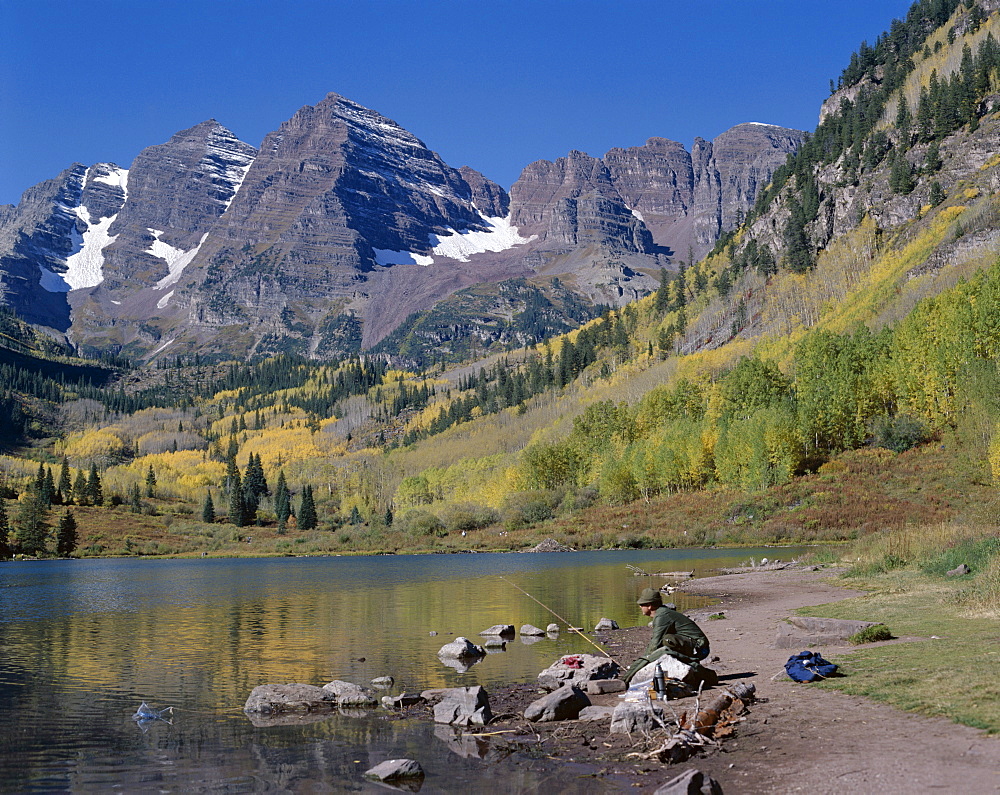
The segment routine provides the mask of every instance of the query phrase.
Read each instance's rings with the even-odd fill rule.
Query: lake
[[[486,786],[503,791],[562,790],[553,771],[545,768],[497,783],[497,760],[464,751],[447,729],[412,720],[386,720],[376,711],[359,717],[335,714],[305,725],[255,727],[241,711],[248,695],[258,684],[296,682],[320,685],[337,678],[366,685],[376,676],[391,675],[397,682],[393,691],[531,680],[563,653],[597,651],[565,628],[558,638],[525,643],[520,636],[464,673],[442,664],[435,652],[459,634],[478,642],[478,632],[494,624],[563,623],[509,584],[515,583],[571,623],[589,630],[604,616],[625,627],[646,623],[634,603],[641,588],[667,580],[632,576],[628,563],[649,571],[692,570],[699,574],[762,556],[792,558],[796,549],[696,550],[483,554],[214,560],[65,560],[0,563],[0,792],[100,791],[145,792],[373,791],[384,787],[363,780],[363,772],[388,757],[411,756],[427,770],[424,793]],[[143,700],[153,708],[175,707],[172,724],[157,720],[142,728],[130,718]],[[702,605],[677,593],[674,598],[680,609]]]

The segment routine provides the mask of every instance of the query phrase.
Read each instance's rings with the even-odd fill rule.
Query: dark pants
[[[708,656],[709,650],[708,645],[699,645],[689,637],[673,634],[669,634],[664,636],[662,645],[652,653],[638,659],[633,663],[622,677],[627,684],[637,672],[650,663],[666,655],[673,657],[688,665],[693,665]]]

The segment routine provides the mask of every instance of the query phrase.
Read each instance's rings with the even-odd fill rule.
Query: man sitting
[[[645,588],[637,602],[644,615],[652,618],[652,636],[643,656],[636,660],[622,677],[627,684],[637,672],[650,663],[665,655],[671,656],[686,664],[705,672],[698,663],[709,655],[709,640],[695,622],[680,612],[665,606],[660,592],[651,588]]]

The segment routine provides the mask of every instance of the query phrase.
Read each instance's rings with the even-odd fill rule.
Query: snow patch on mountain
[[[494,252],[504,251],[518,245],[528,243],[535,239],[535,235],[529,238],[522,237],[517,228],[511,224],[511,216],[486,218],[484,220],[489,230],[469,230],[462,232],[451,230],[450,234],[442,236],[430,235],[433,254],[458,260],[466,263],[472,255],[489,251]]]
[[[206,145],[206,156],[199,165],[200,170],[208,175],[213,182],[224,187],[228,193],[228,197],[223,201],[224,209],[228,209],[256,158],[256,150],[242,142],[226,128],[219,126],[208,138]],[[249,148],[252,153],[244,151]]]
[[[175,291],[171,290],[158,301],[156,305],[158,309],[164,309],[168,304],[171,297],[172,297]]]
[[[127,200],[127,182],[129,170],[121,168],[111,168],[105,173],[98,173],[93,176],[92,181],[106,184],[118,187],[123,191]],[[93,169],[88,169],[87,175],[86,179],[90,179],[90,171]]]
[[[88,227],[81,236],[74,228],[71,233],[74,253],[66,258],[66,271],[62,274],[55,274],[44,269],[40,283],[42,287],[50,292],[64,292],[97,286],[103,281],[103,249],[118,237],[107,234],[108,230],[117,217],[117,214],[102,218],[96,223],[92,222],[88,209],[82,205],[71,210]],[[62,286],[58,285],[57,280],[62,282]]]
[[[154,357],[165,349],[174,342],[176,338],[171,338],[153,351],[150,355],[150,357]]]
[[[194,258],[207,238],[208,232],[202,236],[197,246],[190,250],[186,251],[167,244],[159,239],[164,231],[151,229],[148,230],[155,238],[147,252],[167,262],[168,275],[160,279],[156,284],[154,289],[161,290],[177,282],[185,268]],[[165,307],[165,301],[171,296],[167,295],[163,300],[163,307],[158,303],[159,308]]]
[[[426,266],[433,264],[435,256],[467,262],[472,255],[487,252],[498,252],[533,241],[537,236],[533,235],[529,238],[522,237],[517,228],[511,224],[511,217],[483,217],[483,223],[490,228],[486,230],[468,230],[461,232],[451,229],[449,234],[443,235],[429,234],[429,242],[432,247],[431,255],[418,254],[411,252],[374,249],[376,262],[383,266],[399,264],[416,264]]]

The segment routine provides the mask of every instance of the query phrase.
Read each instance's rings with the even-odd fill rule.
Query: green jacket
[[[695,648],[707,647],[709,643],[708,639],[695,622],[684,614],[661,605],[654,613],[652,624],[652,636],[645,653],[649,655],[664,645],[664,637],[668,635],[678,635],[691,641]]]

